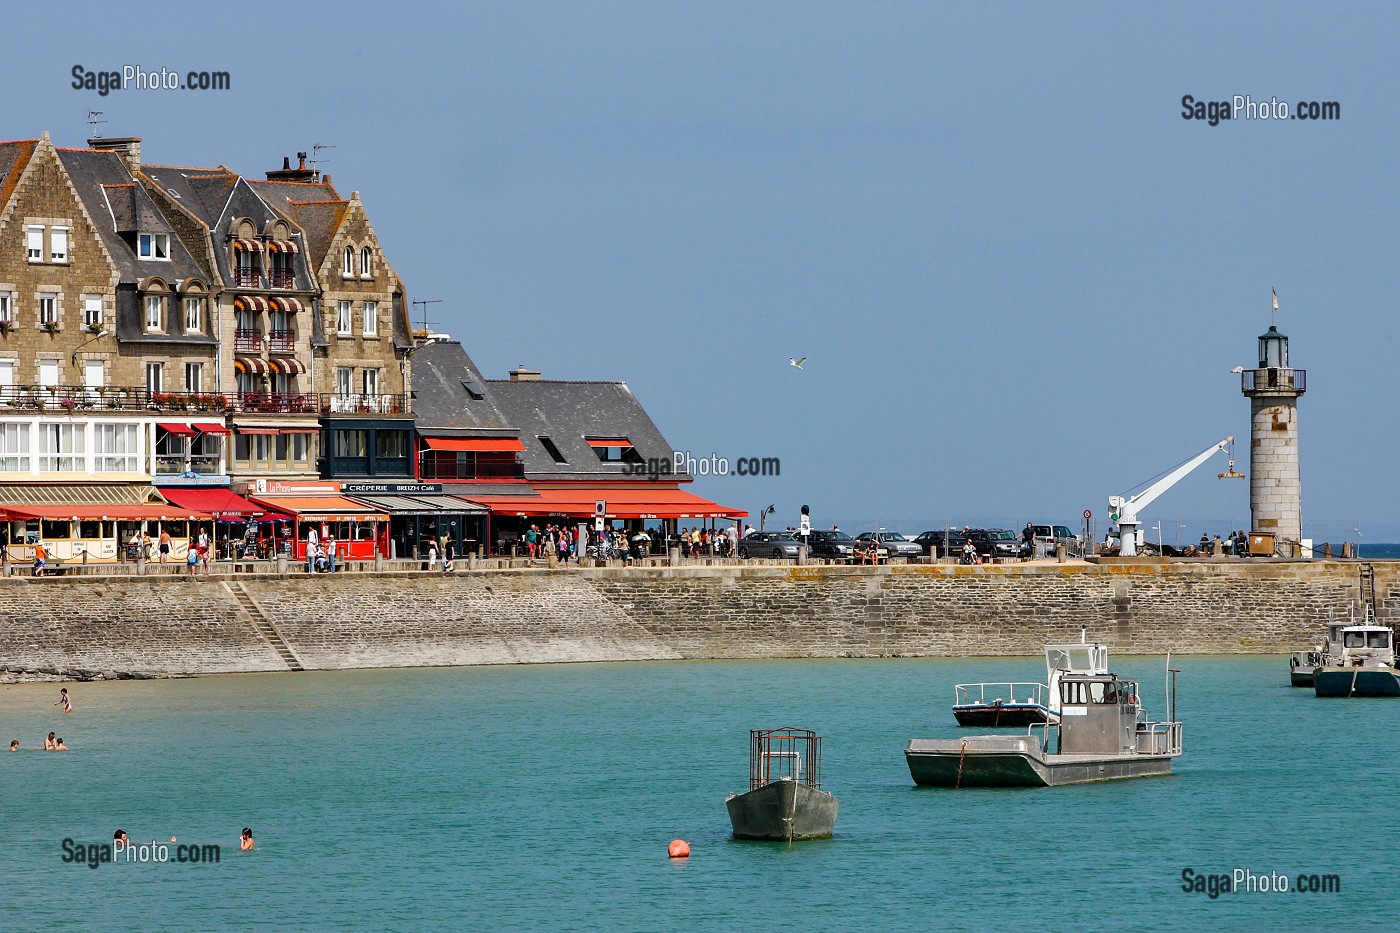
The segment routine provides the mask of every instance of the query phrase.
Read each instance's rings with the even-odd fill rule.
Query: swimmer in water
[[[12,740],[9,747],[9,751],[14,752],[19,750],[19,740]]]
[[[57,706],[62,705],[64,709],[65,714],[70,714],[73,710],[71,698],[66,688],[61,688],[61,695],[60,700],[53,705]]]
[[[44,750],[54,750],[56,746],[55,737],[55,732],[50,732],[47,737],[46,736]]]
[[[254,841],[251,829],[246,827],[242,830],[240,842],[240,850],[245,851],[254,849]]]
[[[129,845],[130,842],[124,830],[119,829],[114,832],[113,845],[113,849],[121,849]]]
[[[55,750],[69,750],[68,745],[67,747],[63,740],[61,737],[56,740]]]

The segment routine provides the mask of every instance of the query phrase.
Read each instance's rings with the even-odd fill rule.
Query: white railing
[[[955,686],[955,705],[988,705],[995,702],[1035,704],[1044,707],[1048,706],[1047,699],[1048,688],[1045,684],[1026,682],[987,682],[985,683],[959,684]],[[989,693],[993,699],[988,699]]]

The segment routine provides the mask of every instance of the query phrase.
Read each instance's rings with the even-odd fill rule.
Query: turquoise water
[[[1290,929],[1316,926],[1393,929],[1393,816],[1400,780],[1394,737],[1400,701],[1320,700],[1287,686],[1286,659],[1180,657],[1178,663],[1187,752],[1173,777],[1039,790],[947,790],[912,786],[901,751],[909,738],[957,735],[948,709],[956,681],[1041,677],[1036,660],[864,660],[605,664],[229,676],[194,680],[70,685],[77,711],[66,718],[53,707],[58,684],[0,687],[0,739],[20,738],[24,750],[1,757],[0,924],[9,930],[88,925],[148,930],[201,929],[257,923],[280,929],[644,930],[1069,929]],[[842,800],[835,839],[788,846],[730,841],[724,795],[745,788],[748,728],[788,724],[814,728],[824,735],[826,786]],[[61,839],[101,843],[119,826],[135,839],[223,844],[220,863],[80,866],[61,862]],[[1342,894],[1192,895],[1179,890],[1183,870],[1340,874]],[[1114,670],[1141,678],[1151,713],[1162,712],[1162,658],[1115,659]],[[666,843],[679,836],[692,844],[689,861],[667,860]],[[67,740],[71,752],[37,751],[51,728]],[[237,852],[238,831],[247,824],[255,830],[256,852]]]

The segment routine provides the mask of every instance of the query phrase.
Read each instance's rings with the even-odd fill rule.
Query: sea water
[[[1288,685],[1286,658],[1176,657],[1186,751],[1170,777],[1043,789],[955,790],[913,786],[901,753],[909,738],[959,736],[950,710],[955,682],[1044,677],[1034,659],[819,660],[551,665],[225,676],[186,680],[70,684],[76,711],[60,713],[57,684],[0,687],[0,740],[21,739],[21,752],[1,756],[0,926],[12,930],[88,926],[161,931],[259,924],[279,929],[640,930],[1103,930],[1394,928],[1394,816],[1400,778],[1394,739],[1400,700],[1320,700]],[[749,728],[809,727],[824,736],[824,785],[842,802],[834,839],[791,845],[732,841],[724,795],[746,789]],[[63,841],[106,844],[120,827],[137,843],[219,844],[218,863],[65,863]],[[1193,893],[1182,890],[1184,869],[1203,874],[1337,875],[1341,893]],[[1151,714],[1163,715],[1164,659],[1123,656],[1112,668],[1140,680]],[[666,858],[673,837],[691,843],[689,860]],[[52,729],[72,750],[40,751]],[[237,850],[243,826],[254,830],[255,851]]]

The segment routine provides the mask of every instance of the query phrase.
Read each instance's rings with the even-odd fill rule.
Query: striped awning
[[[256,357],[235,357],[234,362],[235,370],[238,371],[260,375],[264,375],[271,371],[267,361]]]
[[[305,365],[300,361],[293,358],[275,358],[267,362],[272,372],[290,375],[306,372]]]
[[[300,312],[305,310],[304,306],[301,301],[295,298],[287,297],[273,297],[268,300],[270,307],[274,310],[290,312]]]
[[[249,238],[234,238],[232,241],[233,248],[240,250],[252,252],[263,252],[263,246],[261,242],[257,240]]]
[[[235,298],[234,306],[236,310],[253,311],[268,311],[272,309],[268,299],[260,296],[241,295]]]
[[[292,253],[296,253],[300,252],[298,244],[291,240],[274,240],[269,242],[268,246],[269,252]]]
[[[272,427],[252,427],[236,426],[237,432],[241,435],[276,435],[282,432],[278,428]]]

